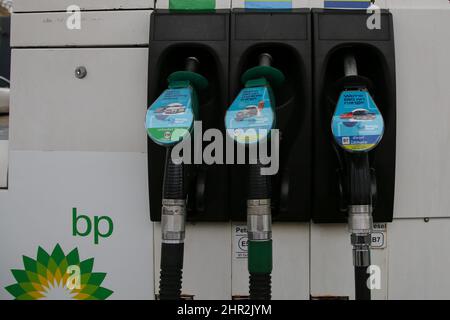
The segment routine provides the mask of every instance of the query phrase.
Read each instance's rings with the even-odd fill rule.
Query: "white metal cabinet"
[[[12,53],[12,80],[10,144],[11,150],[81,151],[146,152],[146,134],[144,122],[147,105],[147,72],[148,48],[98,48],[95,49],[14,49]],[[75,71],[78,66],[86,67],[88,75],[83,79],[75,78]]]
[[[417,299],[421,300],[426,299],[450,299],[450,278],[449,274],[450,256],[450,219],[441,219],[430,219],[428,223],[421,219],[415,219],[397,220],[390,226],[389,235],[389,276],[388,299]]]
[[[12,79],[11,111],[9,191],[0,192],[1,242],[5,244],[17,234],[27,234],[11,246],[2,247],[0,263],[0,287],[14,283],[10,270],[20,268],[22,254],[34,256],[39,245],[50,251],[57,242],[66,250],[77,247],[82,258],[95,257],[94,271],[107,273],[103,286],[114,291],[110,299],[150,299],[154,298],[153,243],[153,226],[149,217],[146,160],[146,135],[144,120],[147,107],[147,74],[148,48],[149,24],[151,10],[82,12],[82,30],[68,30],[65,26],[67,14],[63,12],[45,13],[22,13],[13,15],[13,28]],[[114,233],[96,246],[91,237],[73,237],[71,230],[71,207],[76,207],[84,214],[109,216],[114,222]],[[61,1],[41,1],[40,10],[60,10],[54,4],[66,5]],[[85,66],[88,74],[82,80],[75,77],[75,68]],[[103,2],[85,2],[90,10]],[[0,298],[11,299],[10,295],[3,289]],[[49,48],[47,47],[96,47],[98,48]]]
[[[450,5],[448,0],[425,0],[427,1],[421,0],[386,0],[389,8],[408,9],[420,10],[425,9],[450,9]]]
[[[299,300],[309,300],[309,289],[310,283],[309,279],[310,257],[310,223],[273,223],[273,261],[272,284],[272,298],[276,300],[288,299]],[[233,296],[247,296],[249,293],[249,276],[247,264],[247,259],[238,258],[236,254],[240,249],[238,241],[233,241],[232,254],[232,288]],[[235,237],[235,229],[236,225],[233,225],[232,232],[232,237]]]
[[[449,194],[450,186],[450,150],[449,146],[450,138],[450,127],[447,122],[450,117],[450,92],[448,88],[450,45],[448,38],[448,32],[450,28],[450,10],[425,10],[399,9],[393,10],[395,33],[397,92],[397,152],[395,204],[394,216],[399,218],[428,217],[450,217],[450,198]]]
[[[128,11],[103,11],[81,12],[81,29],[69,29],[67,26],[67,21],[72,15],[62,12],[19,14],[13,14],[11,25],[11,47],[37,47],[100,46],[138,46],[148,45],[149,40],[150,20],[151,10],[132,10]]]
[[[141,9],[154,8],[154,0],[79,0],[75,1],[71,0],[13,0],[13,8],[14,12],[31,12],[54,11],[65,11],[70,5],[77,5],[83,10],[119,9]]]
[[[231,244],[230,223],[188,223],[186,226],[186,236],[184,254],[183,281],[182,293],[189,296],[193,296],[195,300],[229,300],[231,297],[231,280],[232,276],[230,263],[231,257],[230,242]],[[159,277],[160,263],[161,241],[161,232],[160,223],[154,223],[154,270],[156,270],[155,277],[155,293],[159,293]]]
[[[23,269],[23,255],[36,259],[38,247],[50,252],[59,243],[66,254],[71,250],[78,247],[80,259],[94,258],[94,272],[105,272],[106,276],[102,286],[114,292],[109,299],[153,299],[153,271],[152,248],[153,228],[149,219],[146,169],[146,155],[137,153],[89,152],[73,152],[11,151],[11,158],[9,191],[0,191],[0,299],[10,299],[14,298],[3,288],[15,283],[11,269]],[[74,207],[78,209],[78,213],[89,216],[109,216],[113,222],[113,232],[110,237],[102,239],[95,245],[92,233],[84,237],[72,235],[72,211]],[[81,224],[79,230],[84,230]]]

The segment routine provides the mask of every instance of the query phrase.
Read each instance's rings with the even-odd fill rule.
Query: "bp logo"
[[[79,255],[77,247],[71,251],[66,255],[58,243],[50,255],[39,246],[36,260],[23,255],[24,270],[11,270],[14,277],[17,282],[5,288],[17,300],[42,300],[46,299],[51,300],[55,299],[80,300],[103,300],[108,298],[114,291],[101,287],[101,285],[107,274],[93,272],[94,258],[81,261]]]

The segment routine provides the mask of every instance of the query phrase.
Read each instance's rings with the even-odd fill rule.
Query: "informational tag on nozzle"
[[[384,131],[384,123],[383,118],[380,112],[368,91],[362,90],[356,90],[354,91],[344,91],[341,95],[334,115],[332,121],[332,133],[337,144],[344,149],[350,152],[366,152],[371,150],[376,147],[382,138]]]
[[[177,143],[184,139],[190,132],[193,126],[194,120],[194,113],[192,107],[192,101],[193,89],[189,87],[184,88],[168,89],[163,92],[163,93],[150,107],[147,112],[146,119],[146,127],[148,135],[152,140],[161,145],[172,145]]]
[[[225,121],[228,135],[230,135],[236,142],[244,144],[254,144],[267,138],[274,124],[274,113],[271,105],[270,94],[267,87],[251,87],[249,88],[244,88],[240,93],[229,109],[226,114]]]

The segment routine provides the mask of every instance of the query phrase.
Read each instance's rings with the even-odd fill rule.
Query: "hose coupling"
[[[351,234],[351,243],[353,246],[353,262],[355,267],[369,267],[371,263],[370,246],[371,248],[371,235],[373,227],[372,206],[368,205],[354,205],[349,207],[349,230]]]
[[[261,241],[268,240],[272,240],[272,226],[271,207],[271,203],[270,199],[262,199],[258,200],[247,200],[247,218],[248,240]]]
[[[161,231],[162,229],[162,243],[183,243],[185,238],[185,231],[186,209],[186,201],[181,199],[180,200],[170,199],[163,199],[162,202]]]
[[[371,264],[371,257],[370,253],[371,241],[371,234],[351,234],[351,242],[353,246],[353,263],[355,267],[369,267]]]
[[[349,207],[349,215],[348,220],[350,233],[355,234],[372,234],[373,225],[372,208],[370,205],[354,205]]]

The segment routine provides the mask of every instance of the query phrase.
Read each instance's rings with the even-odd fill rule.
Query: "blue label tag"
[[[239,143],[250,144],[266,139],[274,125],[274,113],[272,109],[269,91],[267,87],[253,87],[243,89],[240,93],[229,109],[226,114],[225,121],[227,132],[233,139]]]
[[[245,8],[248,9],[291,9],[292,7],[292,0],[262,0],[264,1],[258,0],[246,0],[245,3]]]
[[[381,114],[370,95],[367,91],[344,91],[341,95],[334,115],[332,121],[332,131],[335,141],[344,149],[351,152],[367,152],[374,148],[381,141],[384,131],[384,122]]]
[[[371,4],[371,0],[346,0],[348,1],[343,0],[339,0],[335,1],[331,0],[329,1],[325,0],[324,3],[324,8],[345,9],[365,9],[369,8]]]
[[[194,119],[194,113],[192,107],[192,99],[193,89],[189,87],[187,88],[169,89],[165,90],[162,94],[150,107],[147,112],[146,119],[146,127],[149,137],[158,144],[167,145],[172,145],[177,143],[188,135],[193,127]]]

